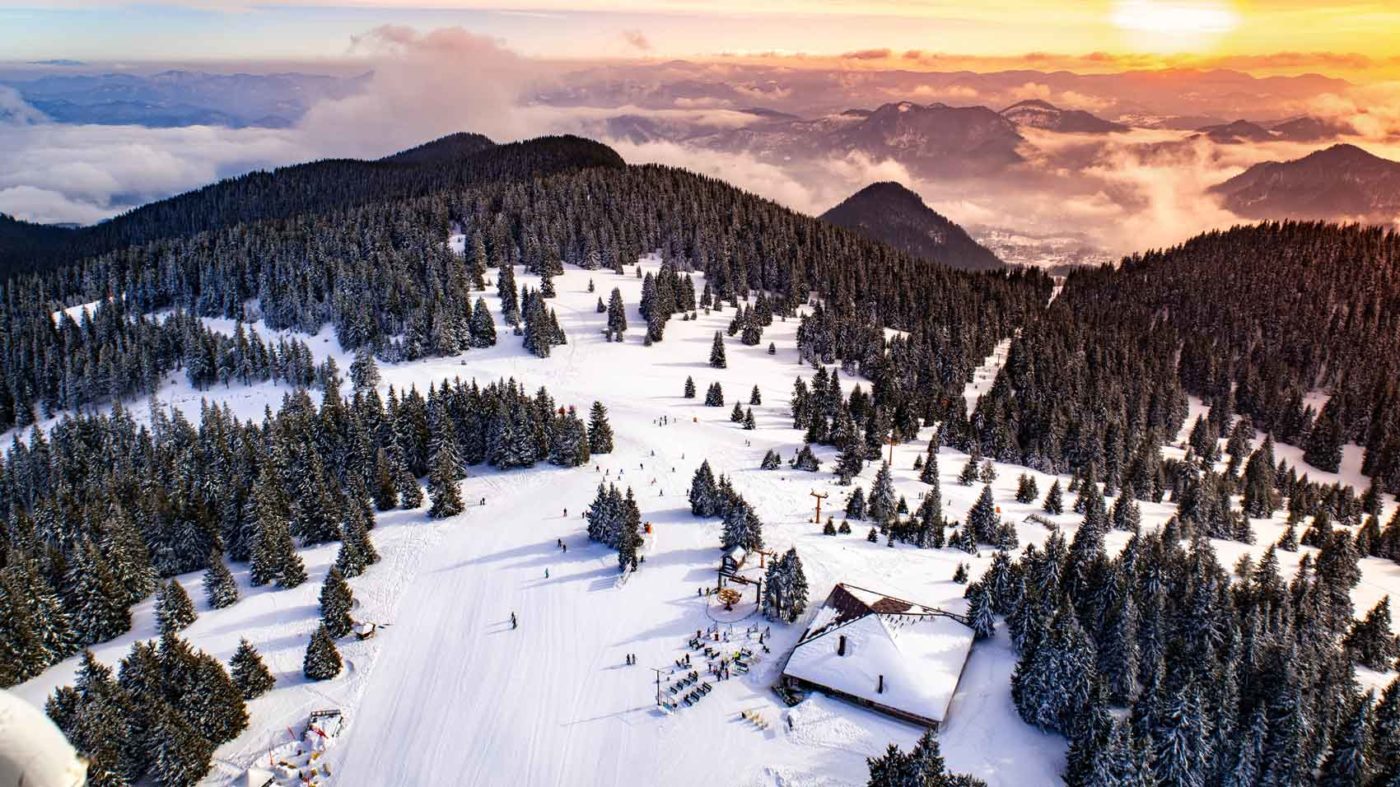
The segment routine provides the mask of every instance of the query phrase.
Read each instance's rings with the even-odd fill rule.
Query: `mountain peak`
[[[976,242],[957,224],[928,207],[917,193],[897,182],[881,181],[866,186],[820,217],[825,220],[855,231],[921,258],[963,270],[993,270],[1003,268],[1005,264],[990,251]]]
[[[1373,154],[1358,146],[1350,143],[1339,143],[1307,155],[1303,160],[1323,161],[1335,163],[1397,166],[1397,163]]]
[[[1040,109],[1049,111],[1060,112],[1060,108],[1045,100],[1039,99],[1028,99],[1016,103],[1004,108],[1003,113],[1020,108],[1027,108]]]
[[[1390,223],[1400,212],[1400,163],[1376,156],[1354,144],[1336,144],[1291,161],[1261,163],[1212,188],[1212,192],[1221,196],[1225,207],[1242,216],[1259,219],[1286,219],[1357,220]]]
[[[1105,133],[1127,130],[1125,126],[1098,117],[1082,110],[1065,110],[1043,99],[1028,99],[1011,105],[1002,110],[999,114],[1016,125],[1070,133]]]
[[[411,164],[444,163],[462,158],[494,146],[495,143],[483,135],[465,132],[456,132],[385,157],[379,160],[386,163]]]
[[[907,201],[922,206],[926,205],[919,195],[902,184],[895,181],[878,181],[863,188],[854,194],[848,199],[855,199],[859,198],[866,199],[895,199]]]

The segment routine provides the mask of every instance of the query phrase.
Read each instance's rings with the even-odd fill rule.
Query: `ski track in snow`
[[[384,561],[352,581],[356,619],[390,624],[372,640],[339,642],[348,669],[334,680],[310,684],[301,677],[301,655],[317,621],[317,594],[336,545],[303,550],[310,580],[294,590],[249,587],[245,565],[235,570],[243,600],[224,611],[207,608],[197,573],[181,577],[201,616],[185,633],[193,643],[226,661],[242,636],[255,643],[279,681],[276,690],[250,703],[251,728],[219,749],[207,784],[227,784],[320,708],[339,707],[347,713],[349,729],[329,755],[334,785],[499,785],[727,784],[808,787],[865,783],[865,759],[893,743],[910,747],[920,729],[819,694],[788,710],[770,689],[806,622],[772,626],[771,650],[751,673],[720,683],[698,704],[665,717],[653,708],[654,667],[665,669],[686,652],[686,639],[711,622],[696,589],[714,582],[720,521],[693,518],[684,495],[702,458],[730,477],[763,519],[769,549],[799,548],[811,587],[808,618],[838,580],[923,603],[961,609],[963,587],[950,579],[960,561],[980,576],[992,555],[867,543],[861,522],[850,536],[827,537],[811,521],[811,490],[831,493],[823,509],[839,516],[849,488],[834,483],[832,448],[815,447],[825,472],[760,471],[759,460],[770,447],[789,459],[802,442],[788,409],[794,376],[811,376],[793,349],[798,320],[775,321],[756,348],[726,337],[727,370],[707,367],[712,334],[726,328],[734,310],[669,322],[664,342],[645,349],[635,265],[623,275],[570,268],[555,280],[559,296],[551,302],[570,340],[544,361],[527,355],[501,319],[493,282],[484,297],[498,321],[498,346],[448,358],[381,366],[381,391],[451,379],[512,377],[586,413],[595,398],[609,407],[616,450],[570,471],[546,465],[511,473],[473,467],[461,487],[467,510],[448,520],[429,521],[423,510],[382,514],[372,535]],[[1059,783],[1066,743],[1020,722],[1011,703],[1009,680],[1017,660],[1001,627],[996,638],[975,644],[940,736],[948,766],[1002,787]],[[657,539],[640,570],[619,588],[615,553],[587,541],[582,513],[603,480],[632,486]],[[201,400],[227,402],[241,418],[258,418],[289,389],[273,383],[195,391],[174,374],[156,397],[197,419]],[[1013,501],[1019,467],[999,465],[993,489],[1005,517],[1018,524],[1022,543],[1044,544],[1048,530],[1022,520],[1040,507]],[[967,456],[945,448],[938,457],[947,514],[961,520],[981,490],[956,483]],[[1400,564],[1363,558],[1363,582],[1353,593],[1359,614],[1400,585]],[[932,432],[926,427],[918,441],[894,448],[895,486],[914,508],[923,489],[912,466]],[[630,327],[624,344],[605,342],[595,304],[615,287],[623,292]],[[93,650],[111,665],[137,640],[155,636],[151,598],[135,608],[133,631]],[[1256,545],[1214,542],[1223,566],[1247,552],[1259,554],[1282,533],[1282,516],[1255,524]],[[74,658],[15,689],[36,705],[73,677]],[[990,387],[1010,345],[1002,341],[966,388],[969,407]],[[702,392],[714,380],[723,384],[727,407],[709,408],[679,395],[688,374]],[[733,401],[746,403],[755,383],[763,392],[753,432],[727,420]],[[318,361],[332,354],[345,372],[351,358],[325,329],[306,340]],[[1340,479],[1359,488],[1360,448],[1348,446]],[[1170,504],[1143,503],[1143,525],[1154,528],[1172,514]],[[1278,555],[1289,576],[1303,550]],[[756,710],[769,722],[766,731],[739,717]],[[1277,455],[1298,466],[1298,450],[1279,444]],[[1049,517],[1071,533],[1078,516]],[[232,320],[206,319],[211,328],[232,332]],[[1384,684],[1392,675],[1361,672],[1364,681]],[[519,284],[538,288],[539,277],[518,273]],[[1112,532],[1108,548],[1121,548],[1128,535]],[[1043,495],[1053,478],[1032,471]],[[857,483],[867,487],[878,466],[868,466]],[[143,421],[146,404],[128,406]]]

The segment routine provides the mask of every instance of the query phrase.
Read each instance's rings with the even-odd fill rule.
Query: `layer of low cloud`
[[[314,148],[304,144],[304,138],[284,130],[195,127],[157,129],[129,126],[72,125],[37,123],[0,125],[0,145],[7,153],[0,157],[0,212],[43,223],[92,223],[151,200],[204,185],[221,177],[261,167],[290,163],[315,157]]]
[[[470,130],[503,140],[532,135],[540,119],[520,110],[520,96],[539,72],[537,64],[513,53],[494,40],[455,27],[422,33],[402,27],[379,27],[354,40],[351,52],[370,61],[375,74],[362,94],[316,104],[294,129],[274,129],[195,126],[165,129],[130,126],[52,124],[8,87],[0,91],[0,190],[0,212],[43,223],[93,223],[149,201],[198,187],[229,175],[329,156],[377,157],[457,131]]]

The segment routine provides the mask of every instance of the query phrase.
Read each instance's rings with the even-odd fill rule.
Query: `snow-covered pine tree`
[[[78,642],[85,645],[108,640],[128,630],[131,624],[129,593],[120,586],[110,570],[108,561],[90,541],[84,539],[75,550],[74,560],[67,573],[67,586],[71,588],[69,602],[73,611],[72,628]],[[13,642],[7,648],[16,662],[20,661],[20,654],[29,649],[27,645]],[[45,613],[37,604],[30,607],[31,615],[41,616]],[[21,632],[5,632],[14,636]]]
[[[749,405],[758,406],[762,404],[762,396],[759,388],[756,384],[752,389],[749,401]]]
[[[462,471],[453,451],[443,450],[438,452],[433,461],[433,469],[429,476],[428,492],[432,505],[428,513],[429,518],[439,519],[453,516],[462,512],[464,508],[457,479]]]
[[[983,489],[973,507],[969,510],[967,518],[967,527],[978,542],[991,544],[995,543],[998,527],[1002,524],[993,499],[990,485],[984,485]]]
[[[687,376],[684,387],[683,393],[683,397],[687,399],[695,398],[696,392],[696,387],[693,380],[693,377]]]
[[[518,326],[521,318],[519,297],[514,275],[513,265],[503,264],[500,268],[497,281],[498,293],[501,301],[503,317],[507,325]]]
[[[639,551],[642,544],[642,524],[640,511],[630,486],[623,501],[617,532],[617,543],[619,567],[623,571],[634,570],[638,567],[640,559]]]
[[[798,452],[792,462],[792,466],[796,469],[811,472],[815,472],[819,470],[820,465],[809,445],[804,444]]]
[[[1017,491],[1015,497],[1016,501],[1023,504],[1028,504],[1034,502],[1039,495],[1038,487],[1034,478],[1028,474],[1023,473],[1019,476]]]
[[[870,519],[879,525],[884,526],[895,518],[896,503],[891,471],[888,462],[882,462],[874,480],[867,500],[866,511]]]
[[[470,346],[474,348],[484,348],[494,346],[497,339],[494,320],[483,297],[477,297],[468,324]]]
[[[1370,731],[1370,720],[1373,695],[1368,691],[1364,696],[1353,702],[1352,707],[1340,725],[1323,762],[1317,783],[1318,787],[1353,787],[1364,784],[1371,771],[1367,758],[1372,747]]]
[[[383,446],[376,448],[371,492],[375,507],[379,511],[390,511],[398,505],[398,492],[396,481],[394,464],[390,461],[388,453]]]
[[[709,365],[713,368],[723,369],[727,367],[724,344],[721,332],[717,331],[714,336],[712,347],[709,359]]]
[[[1079,623],[1073,608],[1067,601],[1063,601],[1046,629],[1042,640],[1036,647],[1024,650],[1012,678],[1012,697],[1022,719],[1039,728],[1060,731],[1069,731],[1088,706],[1096,676],[1092,645]]]
[[[1337,395],[1329,399],[1308,433],[1303,460],[1314,467],[1329,472],[1337,472],[1341,462],[1343,438],[1337,420],[1339,405]]]
[[[353,389],[357,392],[364,392],[375,388],[380,380],[380,374],[372,352],[369,345],[359,347],[350,368],[350,377]]]
[[[612,452],[614,445],[614,435],[607,416],[607,409],[601,402],[595,401],[591,407],[588,431],[588,442],[590,454],[606,454]]]
[[[366,517],[363,513],[357,512],[352,514],[346,524],[341,546],[338,552],[335,565],[346,578],[360,576],[369,565],[379,562],[379,556],[373,544],[366,526]]]
[[[1140,507],[1134,500],[1125,494],[1120,494],[1112,508],[1110,519],[1113,529],[1135,533],[1139,532],[1141,521]]]
[[[769,449],[765,454],[760,466],[763,470],[772,470],[779,469],[782,463],[781,458],[775,449]]]
[[[997,475],[994,463],[989,459],[985,459],[982,463],[978,472],[978,479],[984,484],[989,484],[996,479]]]
[[[1353,621],[1343,644],[1352,659],[1367,668],[1378,671],[1388,671],[1400,653],[1395,636],[1391,632],[1391,615],[1388,596],[1381,599],[1367,614],[1363,620]]]
[[[619,288],[613,288],[607,309],[607,320],[606,325],[608,333],[616,340],[620,340],[628,327],[623,300]]]
[[[1043,505],[1043,510],[1047,513],[1055,515],[1063,513],[1063,493],[1058,478],[1052,484],[1045,497]]]
[[[222,554],[216,552],[209,557],[209,566],[203,577],[203,586],[208,602],[212,608],[219,609],[231,606],[238,601],[238,591],[236,583],[232,574],[225,562]]]
[[[785,610],[784,619],[791,624],[801,617],[807,607],[809,596],[809,586],[802,564],[795,547],[790,547],[781,560],[786,564],[784,572],[786,577],[787,591],[787,605]]]
[[[980,640],[988,638],[995,633],[995,618],[992,607],[990,595],[983,582],[976,582],[969,585],[965,593],[967,600],[967,618],[969,625],[973,628],[975,639]]]
[[[721,547],[727,550],[737,546],[750,551],[763,547],[762,525],[756,514],[748,503],[741,499],[734,502],[725,513],[721,537]]]
[[[723,406],[724,402],[724,395],[720,383],[716,382],[711,384],[707,390],[707,394],[704,403],[706,406],[717,407]]]
[[[1266,437],[1261,447],[1251,455],[1245,466],[1243,477],[1243,492],[1242,507],[1248,516],[1256,518],[1267,518],[1272,516],[1277,507],[1277,482],[1273,440],[1271,435]]]
[[[701,517],[712,517],[718,514],[719,504],[716,481],[708,461],[704,460],[694,474],[688,496],[693,515]]]
[[[339,568],[332,567],[327,574],[319,594],[320,612],[322,625],[332,638],[339,638],[348,635],[353,627],[353,621],[349,615],[354,602],[353,595]]]
[[[736,401],[730,415],[730,421],[734,423],[742,423],[744,419],[744,412],[741,404],[737,401]]]
[[[336,677],[342,669],[342,659],[326,626],[320,625],[310,639],[304,656],[303,673],[308,680],[317,681],[327,680]]]
[[[197,618],[191,599],[177,580],[171,579],[161,587],[156,603],[156,616],[159,631],[163,634],[172,634],[192,624]]]
[[[959,475],[959,482],[964,486],[971,486],[978,481],[980,477],[980,473],[977,462],[976,457],[970,457]]]
[[[845,510],[845,514],[848,519],[861,520],[865,519],[867,515],[867,504],[864,491],[861,488],[857,487],[848,498]]]
[[[230,661],[231,678],[245,700],[255,699],[270,690],[275,684],[275,678],[265,665],[255,647],[246,639],[240,639],[239,645]]]
[[[151,744],[151,761],[149,775],[159,787],[190,787],[200,782],[211,768],[214,745],[196,731],[190,723],[177,711],[165,703],[158,703],[154,709],[155,718],[149,733]]]

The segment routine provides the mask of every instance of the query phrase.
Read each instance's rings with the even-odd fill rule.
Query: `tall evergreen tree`
[[[238,592],[236,583],[221,554],[215,553],[209,558],[209,566],[203,578],[203,586],[208,602],[212,608],[217,609],[224,608],[232,605],[238,601]]]
[[[177,580],[172,579],[162,586],[156,602],[156,617],[161,634],[173,634],[193,623],[197,617],[192,603],[188,595]]]
[[[307,680],[318,681],[327,680],[339,675],[342,668],[342,660],[331,635],[325,626],[321,624],[313,634],[310,640],[304,657],[303,672]]]
[[[265,665],[255,647],[246,638],[241,640],[230,662],[231,678],[245,700],[255,699],[270,690],[275,684],[275,678]]]
[[[588,431],[589,451],[594,454],[604,454],[609,453],[613,450],[614,444],[613,432],[607,417],[607,409],[601,402],[595,401],[591,407]]]
[[[709,359],[709,365],[713,368],[717,368],[721,369],[726,368],[727,364],[723,342],[722,335],[718,330],[714,336],[712,347]]]
[[[343,575],[338,568],[332,567],[324,580],[319,597],[321,622],[324,629],[333,639],[347,636],[353,627],[350,611],[354,602],[353,595]]]
[[[435,519],[446,518],[461,513],[464,509],[457,480],[460,470],[454,452],[443,450],[438,453],[434,460],[432,472],[429,477],[428,492],[432,505],[427,516]]]

